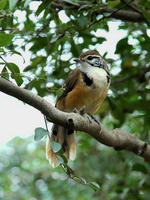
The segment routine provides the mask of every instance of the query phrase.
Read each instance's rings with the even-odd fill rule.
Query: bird
[[[70,72],[65,82],[64,90],[61,96],[57,98],[56,107],[60,110],[66,112],[73,112],[76,108],[76,110],[80,110],[84,107],[84,113],[90,116],[93,116],[99,108],[106,97],[108,92],[111,80],[110,75],[110,71],[108,66],[106,62],[97,50],[89,50],[88,51],[81,53],[80,57],[73,60],[80,65]],[[59,143],[63,149],[64,155],[68,161],[71,160],[75,160],[76,154],[76,147],[75,134],[73,130],[69,130],[57,124],[53,124],[50,136],[50,140],[47,141],[46,150],[46,156],[50,164],[53,168],[58,167],[60,163],[58,155],[53,150],[52,145],[50,141],[53,141]]]

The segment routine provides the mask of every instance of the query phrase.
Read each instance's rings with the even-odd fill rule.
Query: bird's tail
[[[48,139],[46,147],[46,156],[50,163],[52,167],[56,167],[60,164],[57,153],[54,152],[52,148],[51,142],[53,141],[58,143],[61,144],[62,148],[64,152],[64,156],[68,159],[66,160],[74,160],[76,156],[76,148],[75,135],[73,131],[69,131],[63,127],[58,125],[54,124],[52,128],[52,132],[50,136],[50,142],[48,137]]]

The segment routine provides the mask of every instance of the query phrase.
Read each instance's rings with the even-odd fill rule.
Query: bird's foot
[[[101,123],[95,116],[91,115],[89,115],[91,121],[91,118],[93,120],[99,125],[100,129],[100,134],[102,130],[102,126]]]
[[[101,128],[101,123],[95,116],[91,115],[90,116]]]
[[[83,116],[85,113],[85,106],[84,106],[79,109],[76,108],[72,111],[75,113],[77,113]]]
[[[99,126],[100,128],[100,132],[101,134],[102,126],[99,120],[98,119],[97,120],[95,116],[88,114],[85,112],[85,106],[83,106],[83,107],[79,109],[76,108],[72,111],[75,113],[77,113],[84,117],[88,118],[88,119],[91,124],[93,119]]]

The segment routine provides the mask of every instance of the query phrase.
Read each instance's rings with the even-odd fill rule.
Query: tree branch
[[[122,8],[118,9],[114,9],[107,7],[104,8],[102,5],[101,8],[99,12],[97,11],[93,13],[98,16],[99,15],[104,15],[108,16],[105,18],[111,18],[118,19],[123,21],[138,22],[146,22],[147,24],[147,21],[143,15],[144,14],[136,11],[138,10],[126,10]],[[82,7],[80,6],[86,6],[81,10],[85,10],[87,11],[91,9],[91,2],[89,1],[81,1],[76,4],[78,5],[74,5],[65,1],[61,0],[56,0],[58,1],[53,1],[51,4],[52,8],[60,10],[64,10],[65,7],[65,10],[78,10]],[[107,15],[110,14],[109,16]]]
[[[125,0],[121,0],[123,3],[133,10],[138,13],[142,16],[144,16],[142,17],[146,19],[145,20],[149,26],[149,23],[145,16],[143,14],[138,7],[134,4],[132,4],[132,3]]]
[[[145,17],[142,17],[144,16],[134,11],[126,10],[122,9],[120,10],[116,10],[116,13],[114,9],[108,8],[103,8],[99,11],[102,13],[108,13],[111,15],[106,18],[112,18],[119,19],[124,21],[139,22],[143,22],[145,21]]]
[[[12,14],[3,14],[5,15],[0,15],[0,19],[3,18],[12,17]]]
[[[128,76],[114,80],[111,82],[112,85],[119,84],[123,82],[127,81],[133,78],[142,78],[146,75],[144,74],[150,71],[150,66],[149,66],[145,68],[140,70],[141,71],[135,72],[137,73],[132,74],[129,76]]]
[[[43,113],[50,121],[54,123],[59,124],[65,127],[68,127],[69,122],[72,121],[74,125],[75,130],[78,130],[86,132],[93,137],[98,141],[108,146],[114,147],[116,150],[120,150],[125,149],[134,153],[144,158],[146,162],[147,161],[150,162],[150,145],[138,139],[135,134],[131,134],[127,132],[120,129],[114,129],[113,131],[109,131],[104,128],[100,129],[99,125],[93,120],[89,122],[89,119],[82,116],[76,113],[66,113],[59,110],[53,106],[47,101],[40,97],[41,96],[36,95],[29,91],[19,87],[15,85],[9,81],[3,78],[0,78],[0,91],[7,94],[17,98],[18,99],[32,106]]]
[[[121,2],[125,4],[126,5],[128,5],[126,6],[130,8],[136,12],[140,13],[138,14],[142,14],[142,13],[137,6],[135,6],[132,2],[132,1],[121,0]]]

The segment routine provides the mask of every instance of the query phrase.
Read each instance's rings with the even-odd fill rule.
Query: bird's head
[[[91,67],[96,67],[106,69],[108,72],[109,70],[109,69],[106,63],[102,57],[99,53],[100,52],[93,50],[89,50],[91,51],[87,51],[81,54],[79,58],[74,59],[75,62],[80,63],[81,67],[85,67],[83,68],[88,67],[86,68]]]

